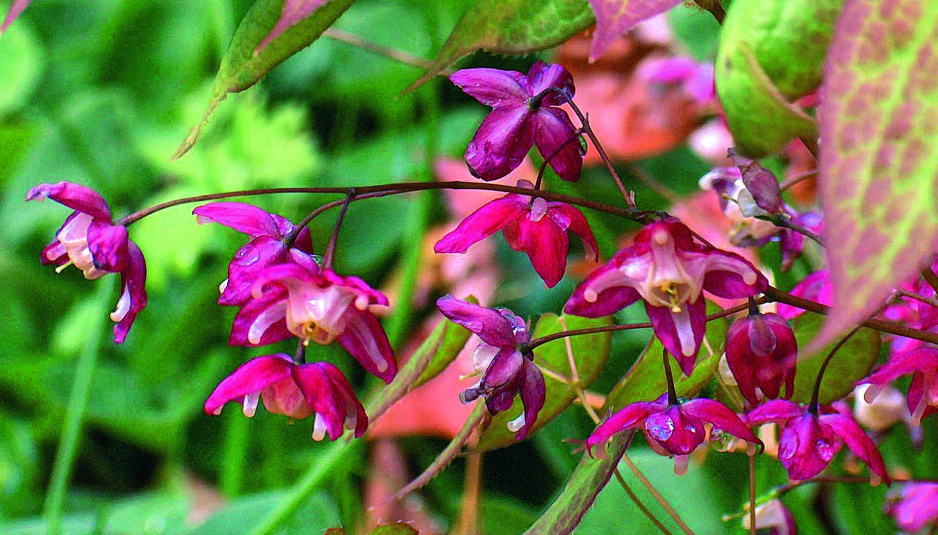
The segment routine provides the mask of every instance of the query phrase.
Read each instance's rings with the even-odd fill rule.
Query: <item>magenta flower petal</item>
[[[511,222],[526,216],[530,210],[525,201],[518,195],[509,195],[490,202],[484,205],[464,219],[458,226],[435,244],[434,249],[436,253],[465,253],[469,247],[501,229]]]
[[[751,425],[758,425],[770,422],[781,423],[791,419],[796,418],[804,414],[804,410],[797,404],[786,400],[774,400],[762,404],[746,414],[745,420]]]
[[[548,289],[554,286],[564,277],[569,244],[566,231],[557,226],[551,218],[544,217],[537,221],[524,217],[517,222],[518,230],[517,242],[519,246],[516,248],[526,252],[536,273],[543,279]]]
[[[899,528],[905,533],[919,533],[927,526],[932,525],[938,521],[938,483],[910,483],[904,484],[898,499],[888,505],[887,510],[888,514],[894,517]]]
[[[508,349],[503,349],[493,359],[485,373],[479,387],[479,393],[485,397],[486,405],[490,413],[495,414],[507,410],[512,406],[514,398],[521,390],[525,383],[526,376],[524,369],[526,359],[519,351]]]
[[[542,372],[532,361],[524,358],[524,383],[520,392],[520,396],[524,407],[524,424],[517,434],[517,440],[523,440],[528,434],[535,423],[539,412],[544,405],[546,398],[546,387]]]
[[[824,305],[831,306],[833,302],[833,294],[832,286],[829,282],[829,276],[827,270],[822,270],[813,273],[806,278],[792,289],[791,295],[814,301]],[[803,310],[792,306],[780,303],[777,309],[778,314],[784,318],[790,320],[804,312]]]
[[[53,184],[43,183],[33,188],[27,193],[26,201],[49,198],[72,209],[89,215],[96,219],[111,221],[111,213],[108,205],[101,195],[92,189],[83,185],[63,181]]]
[[[564,312],[578,316],[596,318],[610,315],[634,303],[641,297],[638,291],[630,285],[606,284],[607,280],[613,281],[619,278],[619,265],[632,256],[626,250],[619,253],[607,264],[596,269],[576,288],[564,307]],[[598,293],[593,287],[600,287]]]
[[[649,60],[643,64],[643,72],[646,80],[659,84],[675,84],[682,83],[695,75],[699,69],[699,64],[692,58],[685,56],[677,56],[665,58]]]
[[[882,456],[871,439],[866,434],[856,421],[852,417],[839,413],[818,416],[818,421],[830,427],[844,442],[852,452],[869,466],[870,470],[889,485],[890,481]]]
[[[496,108],[507,104],[511,105],[526,100],[529,96],[522,85],[526,77],[518,72],[487,68],[462,69],[450,76],[450,81],[483,104]]]
[[[646,303],[646,311],[653,326],[654,331],[664,346],[678,361],[682,370],[687,376],[691,375],[706,329],[706,304],[704,299],[698,299],[697,303],[685,303],[680,313],[676,313],[665,307],[652,306]]]
[[[573,138],[577,136],[576,129],[563,109],[546,107],[538,110],[535,122],[534,142],[541,154],[546,158],[553,156],[550,161],[550,165],[563,180],[575,182],[579,179],[582,170],[583,158],[579,141]]]
[[[354,436],[357,438],[361,436],[367,428],[369,420],[364,408],[357,398],[354,391],[346,378],[339,369],[332,365],[324,362],[319,364],[325,372],[335,388],[339,390],[344,396],[346,404],[346,416],[345,425],[354,429]]]
[[[88,229],[88,247],[92,255],[95,268],[103,271],[118,272],[123,270],[127,259],[129,239],[126,227],[111,224],[99,219],[94,219]]]
[[[527,334],[522,321],[520,325],[502,312],[498,310],[489,309],[476,304],[463,301],[447,295],[437,300],[437,307],[444,316],[479,336],[486,344],[496,347],[514,347],[518,342],[518,334]]]
[[[934,374],[938,374],[938,349],[931,347],[922,347],[908,352],[896,354],[884,365],[868,377],[857,383],[886,384],[902,376],[918,372],[929,371]]]
[[[753,296],[764,291],[767,285],[767,280],[752,264],[736,254],[715,250],[709,253],[708,266],[708,271],[704,279],[703,286],[705,290],[721,298],[740,298]]]
[[[692,416],[711,423],[717,428],[739,438],[763,447],[762,441],[758,439],[744,422],[731,410],[720,402],[705,398],[697,398],[681,404],[681,411],[688,416]]]
[[[237,202],[214,202],[193,209],[199,223],[215,222],[256,238],[262,236],[281,238],[293,230],[293,225],[286,219],[249,204]]]
[[[337,338],[337,342],[370,373],[390,384],[397,372],[397,364],[385,332],[373,314],[351,307],[347,313],[348,317],[346,329]]]
[[[811,414],[803,413],[802,415],[789,421],[783,429],[779,442],[778,456],[781,463],[788,471],[791,478],[797,480],[809,479],[817,475],[824,470],[833,458],[842,448],[843,442],[830,426],[820,424],[817,417]]]
[[[337,440],[343,433],[347,410],[345,393],[336,389],[325,369],[332,365],[322,362],[307,364],[291,366],[291,375],[308,403],[316,414],[313,433],[314,439],[320,440],[319,432],[320,418],[328,433],[330,440]]]
[[[550,207],[547,214],[561,229],[569,230],[581,238],[586,255],[587,260],[598,259],[598,247],[597,243],[586,218],[578,208],[562,203],[549,203]]]
[[[3,21],[0,25],[0,34],[2,34],[22,12],[29,4],[33,0],[13,0],[12,4]]]
[[[287,355],[277,354],[258,357],[246,362],[220,383],[206,401],[204,407],[206,414],[220,414],[224,404],[233,401],[242,403],[246,396],[260,392],[271,385],[291,376],[290,369],[294,362]]]
[[[253,286],[260,272],[269,267],[286,261],[288,248],[281,241],[273,237],[261,236],[251,241],[238,250],[228,267],[228,280],[218,301],[220,305],[229,306],[238,306],[244,304],[250,299]]]
[[[548,89],[553,88],[567,92],[571,97],[575,94],[575,89],[572,76],[563,66],[556,64],[548,64],[542,61],[538,61],[533,64],[523,82],[528,96],[537,96]],[[564,103],[564,99],[553,93],[545,95],[542,104],[548,106],[558,106]]]
[[[110,314],[110,318],[117,323],[114,327],[115,343],[123,343],[137,315],[147,304],[147,293],[145,288],[146,274],[146,264],[142,253],[135,243],[128,241],[128,252],[125,270],[121,271],[121,279],[122,293],[117,304],[115,311]]]
[[[666,394],[653,402],[639,402],[633,403],[618,411],[597,427],[587,440],[587,450],[592,456],[592,448],[598,444],[602,444],[615,434],[624,430],[636,427],[638,423],[644,420],[653,412],[662,411],[667,405]]]
[[[281,289],[267,291],[260,298],[253,298],[243,305],[233,321],[231,334],[229,338],[229,345],[253,347],[267,345],[287,339],[293,336],[287,327],[286,322],[287,292]]]
[[[534,130],[530,122],[533,112],[525,103],[517,105],[507,105],[496,108],[485,118],[473,138],[467,146],[465,156],[470,172],[475,176],[487,181],[496,180],[503,177],[519,166],[534,142]]]
[[[786,389],[786,397],[790,398],[793,392],[797,358],[797,343],[792,329],[782,317],[776,314],[752,314],[733,323],[727,334],[726,359],[730,369],[744,398],[754,407],[759,401],[756,391],[757,386],[768,399],[778,398],[783,383]]]

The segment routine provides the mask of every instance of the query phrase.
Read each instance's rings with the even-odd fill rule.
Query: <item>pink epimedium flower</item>
[[[906,352],[894,353],[890,360],[871,375],[856,384],[869,384],[874,385],[867,389],[864,396],[867,402],[872,402],[883,389],[875,385],[887,385],[898,378],[905,375],[913,375],[909,389],[907,399],[908,408],[912,415],[912,424],[917,426],[921,424],[922,419],[938,410],[938,349],[931,347],[920,347]]]
[[[776,314],[761,314],[756,310],[748,316],[734,322],[727,333],[726,352],[727,363],[744,398],[753,406],[758,405],[761,401],[756,389],[767,399],[775,399],[779,397],[782,385],[785,385],[785,399],[790,398],[793,392],[797,358],[797,345],[793,331],[785,319]]]
[[[829,281],[829,274],[827,270],[820,270],[809,275],[792,289],[791,295],[816,302],[827,306],[831,306],[833,302],[833,288]],[[802,314],[805,310],[779,302],[777,310],[779,315],[786,319],[791,320]]]
[[[890,497],[890,502],[886,508],[887,513],[894,517],[899,528],[905,533],[917,533],[927,526],[935,524],[938,520],[938,484],[932,483],[906,483],[896,495]]]
[[[535,198],[511,194],[486,204],[467,217],[452,231],[435,244],[434,249],[437,253],[465,253],[469,247],[501,229],[511,249],[526,252],[535,270],[548,287],[553,287],[561,280],[565,272],[569,243],[567,235],[568,230],[581,237],[588,260],[597,258],[597,244],[586,219],[578,209],[562,202],[549,202],[539,197]],[[533,184],[524,179],[518,182],[519,187],[533,188]]]
[[[49,198],[74,210],[56,234],[54,241],[44,248],[40,257],[41,263],[58,265],[57,272],[69,265],[74,265],[81,270],[87,279],[97,279],[109,273],[120,273],[122,292],[115,310],[109,316],[116,324],[114,328],[115,343],[123,343],[137,315],[146,306],[147,294],[145,289],[146,269],[144,257],[135,243],[129,240],[126,227],[114,223],[107,202],[95,191],[85,186],[64,181],[53,184],[41,184],[29,190],[26,200],[41,200]]]
[[[299,421],[315,414],[312,437],[319,442],[328,434],[330,440],[335,440],[343,434],[343,428],[353,430],[356,438],[363,434],[368,424],[367,415],[349,383],[340,370],[331,364],[324,362],[297,364],[287,355],[276,354],[258,357],[246,362],[227,378],[223,380],[205,402],[204,409],[207,414],[218,415],[227,402],[236,402],[242,405],[245,416],[253,417],[260,398],[269,412],[284,415]]]
[[[652,449],[662,455],[676,456],[676,468],[682,470],[686,465],[686,457],[705,441],[707,434],[704,424],[709,423],[724,432],[761,447],[762,443],[733,411],[715,400],[699,398],[682,403],[669,403],[668,394],[664,394],[654,401],[633,403],[614,414],[596,428],[587,440],[587,448],[591,455],[593,446],[604,443],[615,434],[628,429],[635,429],[641,431]]]
[[[545,382],[541,371],[533,362],[533,353],[522,354],[518,347],[530,341],[530,336],[524,321],[507,309],[488,309],[478,305],[459,300],[447,295],[437,300],[437,306],[444,316],[477,335],[481,340],[473,356],[474,365],[478,371],[485,371],[478,385],[464,391],[460,396],[462,403],[469,403],[480,397],[484,398],[489,412],[493,415],[509,409],[513,404],[515,396],[520,395],[524,410],[519,418],[509,423],[509,430],[517,432],[516,439],[521,440],[526,437],[535,423],[539,412],[545,401]]]
[[[888,485],[890,480],[881,455],[873,442],[851,416],[849,408],[842,402],[835,403],[831,408],[822,408],[820,415],[811,413],[795,403],[785,400],[774,400],[763,404],[748,413],[745,418],[751,426],[772,422],[783,425],[779,441],[778,458],[793,480],[810,479],[823,471],[845,443],[854,454],[868,465],[871,471],[871,479],[875,483],[883,479]]]
[[[315,266],[286,263],[268,267],[257,273],[251,300],[246,303],[235,318],[229,343],[233,345],[257,346],[269,344],[295,336],[307,344],[313,342],[324,345],[336,341],[369,372],[389,383],[396,375],[397,365],[386,334],[376,318],[369,310],[370,305],[388,305],[387,298],[357,277],[341,277],[329,269],[320,269]]]
[[[699,105],[704,106],[717,106],[717,98],[714,83],[713,65],[709,63],[699,63],[692,58],[684,56],[677,56],[668,58],[656,58],[645,61],[640,68],[640,75],[649,82],[665,85],[680,85],[683,91]]]
[[[572,139],[578,135],[565,111],[558,107],[568,98],[572,97],[575,91],[572,76],[561,65],[552,65],[537,61],[525,75],[519,72],[485,68],[463,69],[450,76],[450,80],[468,94],[494,109],[482,123],[467,147],[466,161],[473,175],[484,180],[495,180],[506,175],[518,166],[535,143],[544,158],[551,158],[550,165],[563,180],[577,181],[580,175],[583,157],[578,140]]]
[[[193,212],[200,224],[215,222],[246,234],[252,238],[250,242],[237,251],[228,268],[228,278],[220,285],[221,295],[218,301],[219,305],[240,306],[250,299],[252,286],[258,273],[266,267],[291,261],[312,263],[312,246],[308,230],[304,228],[296,234],[294,243],[288,247],[286,240],[295,230],[294,225],[286,219],[276,214],[270,213],[252,205],[238,202],[216,202],[194,208]]]
[[[646,225],[637,235],[631,246],[618,252],[606,265],[594,271],[578,287],[565,305],[564,312],[585,317],[600,317],[610,315],[642,298],[655,333],[666,349],[676,357],[685,375],[690,375],[705,333],[706,321],[706,304],[702,294],[703,289],[721,298],[741,298],[754,296],[764,289],[768,281],[749,262],[737,255],[695,242],[692,233],[682,222],[672,218]]]

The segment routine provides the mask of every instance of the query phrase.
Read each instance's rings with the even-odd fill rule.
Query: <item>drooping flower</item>
[[[746,421],[752,426],[772,422],[783,425],[779,442],[778,457],[793,480],[803,480],[811,478],[823,471],[845,443],[851,451],[868,465],[871,471],[871,479],[875,483],[883,479],[888,485],[890,480],[881,455],[873,442],[851,416],[849,408],[843,402],[838,402],[829,407],[823,407],[820,414],[814,414],[795,403],[785,400],[774,400],[763,404],[746,414]]]
[[[340,370],[331,364],[324,362],[297,364],[285,353],[258,357],[246,362],[220,383],[206,401],[204,407],[206,414],[219,415],[225,404],[232,401],[242,404],[244,416],[253,417],[260,398],[269,412],[284,415],[299,421],[315,414],[312,437],[319,442],[328,434],[330,440],[335,440],[343,434],[343,428],[353,430],[356,438],[363,434],[368,424],[368,417],[349,383]]]
[[[569,99],[575,92],[572,76],[561,65],[552,65],[537,61],[525,75],[519,72],[485,68],[463,69],[450,76],[450,80],[468,94],[494,109],[482,123],[467,147],[466,160],[471,173],[484,180],[493,180],[503,177],[519,165],[532,146],[536,145],[544,158],[550,158],[550,165],[563,180],[574,181],[579,180],[583,157],[577,137],[577,132],[565,111],[558,107],[565,99],[557,93],[562,93]]]
[[[654,401],[633,403],[614,414],[596,428],[587,440],[587,448],[592,455],[592,448],[598,444],[602,444],[615,434],[628,429],[635,429],[641,431],[652,449],[662,455],[676,456],[676,470],[681,471],[686,467],[687,456],[703,443],[708,434],[703,424],[708,423],[724,432],[762,447],[762,442],[756,437],[745,423],[731,410],[720,402],[710,399],[698,398],[682,403],[669,403],[668,394],[664,394]]]
[[[916,426],[920,425],[923,418],[938,411],[938,349],[928,346],[894,354],[889,361],[870,376],[858,382],[858,384],[887,385],[899,377],[912,374],[912,379],[908,392],[907,401],[908,408],[912,416],[912,424]],[[867,402],[873,401],[882,389],[876,386],[866,389],[865,396]]]
[[[642,298],[655,333],[669,352],[676,356],[685,374],[690,375],[705,332],[706,305],[702,289],[722,298],[741,298],[754,296],[765,288],[767,281],[749,262],[737,255],[695,242],[690,229],[676,219],[671,218],[647,225],[637,235],[631,246],[618,252],[606,265],[594,271],[578,287],[565,305],[564,312],[585,317],[603,317],[622,309]]]
[[[757,389],[765,398],[774,399],[779,397],[782,385],[785,385],[785,399],[789,399],[793,393],[797,358],[797,345],[793,331],[785,319],[776,314],[761,314],[754,306],[749,315],[734,322],[727,333],[726,352],[726,361],[744,398],[753,406],[757,405],[761,402]]]
[[[510,408],[516,395],[520,395],[524,408],[520,417],[509,423],[509,429],[517,432],[517,440],[525,438],[535,423],[539,412],[545,401],[545,382],[541,371],[533,362],[533,353],[522,354],[518,346],[531,340],[524,321],[507,309],[488,309],[478,305],[459,300],[447,295],[437,300],[437,305],[443,316],[477,334],[481,341],[473,356],[473,363],[477,371],[485,371],[478,385],[464,391],[460,396],[462,403],[468,403],[482,396],[490,413],[494,415]]]
[[[938,484],[932,483],[905,483],[897,493],[890,492],[889,502],[886,507],[886,512],[894,517],[899,528],[905,533],[917,533],[927,526],[935,524],[938,520]]]
[[[116,324],[114,328],[115,343],[123,343],[137,315],[146,306],[147,296],[145,287],[146,267],[142,253],[136,244],[129,240],[126,227],[114,223],[107,202],[95,191],[85,186],[64,181],[53,184],[41,184],[29,190],[26,200],[41,200],[49,198],[74,210],[56,234],[54,241],[44,248],[40,257],[42,263],[60,266],[55,270],[60,271],[70,264],[81,270],[87,279],[97,279],[109,273],[120,273],[122,292],[115,310],[109,316]]]
[[[336,341],[369,372],[389,383],[396,375],[397,365],[386,334],[376,318],[369,310],[369,305],[388,305],[387,298],[357,277],[343,277],[328,269],[319,269],[314,265],[286,263],[268,267],[256,274],[252,297],[243,307],[235,318],[229,343],[233,345],[257,346],[270,344],[294,336],[307,344],[312,341],[324,345]]]
[[[311,263],[312,246],[308,230],[305,226],[296,236],[295,242],[289,248],[285,242],[286,238],[295,230],[292,223],[279,215],[267,212],[252,205],[236,202],[216,202],[194,208],[193,212],[200,224],[215,222],[246,234],[252,238],[247,244],[237,251],[228,268],[228,278],[220,285],[221,295],[218,301],[219,305],[240,306],[250,299],[252,286],[258,273],[266,267],[290,261]]]
[[[756,507],[755,514],[755,520],[756,528],[761,533],[764,532],[760,530],[769,530],[767,535],[797,535],[797,530],[793,515],[787,507],[778,499],[772,499]],[[743,528],[749,530],[751,526],[751,520],[750,515],[746,514],[742,519]]]
[[[561,202],[549,202],[540,197],[534,198],[514,194],[510,194],[486,204],[467,217],[451,232],[436,243],[434,250],[438,253],[465,253],[469,247],[501,229],[511,249],[526,252],[535,270],[548,287],[554,287],[562,278],[565,271],[569,243],[567,235],[568,230],[578,235],[581,239],[588,259],[595,259],[597,255],[597,244],[586,219],[577,208]],[[533,188],[533,184],[524,179],[518,182],[519,187]]]

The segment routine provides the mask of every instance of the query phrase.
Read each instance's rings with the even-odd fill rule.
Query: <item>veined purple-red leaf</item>
[[[826,223],[824,234],[834,291],[834,308],[813,346],[827,343],[878,309],[895,285],[918,272],[938,245],[938,66],[938,3],[925,0],[847,0],[838,22],[826,64],[818,115],[822,146],[820,162],[821,190]]]
[[[2,34],[9,26],[22,12],[29,4],[32,0],[14,0],[0,27],[0,34]]]
[[[256,51],[259,51],[284,32],[312,14],[317,9],[331,0],[284,0],[284,3],[280,18],[272,30],[258,46]]]
[[[590,62],[596,61],[608,48],[614,40],[640,22],[644,20],[669,10],[682,3],[682,0],[588,0],[596,17],[596,26],[589,57]]]

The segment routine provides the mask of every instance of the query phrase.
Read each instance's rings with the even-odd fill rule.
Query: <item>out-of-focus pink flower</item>
[[[858,384],[887,385],[899,377],[912,374],[912,378],[907,399],[908,408],[912,415],[912,423],[917,426],[921,424],[922,419],[938,410],[938,349],[931,347],[921,347],[913,350],[900,353],[894,353],[889,361],[870,376],[858,382]],[[867,402],[873,402],[881,388],[872,387],[865,392],[865,398]]]
[[[639,68],[639,76],[654,84],[677,85],[699,105],[708,107],[717,105],[713,74],[713,64],[698,62],[692,58],[685,56],[675,56],[673,57],[648,59]]]
[[[755,513],[756,521],[756,529],[760,531],[767,530],[769,535],[797,535],[797,530],[794,518],[789,509],[779,499],[773,499],[756,507]],[[751,526],[751,520],[749,514],[743,516],[742,520],[743,528],[748,530]]]
[[[749,262],[737,255],[695,242],[691,232],[683,223],[672,218],[647,225],[638,233],[632,246],[620,251],[604,266],[594,271],[574,292],[565,306],[565,312],[583,317],[603,317],[622,309],[642,298],[655,332],[666,349],[677,358],[685,374],[691,374],[705,331],[706,305],[702,289],[723,298],[753,297],[765,288],[767,281]]]
[[[376,304],[387,306],[387,298],[356,277],[342,277],[330,270],[292,263],[287,263],[269,267],[257,273],[251,300],[246,303],[235,318],[229,343],[233,345],[259,346],[276,342],[296,335],[305,344],[312,342],[328,344],[335,340],[369,372],[390,383],[396,373],[396,362],[385,332],[368,307]]]
[[[727,334],[726,351],[726,361],[744,398],[753,406],[761,402],[757,389],[767,399],[775,399],[779,397],[782,385],[785,385],[786,400],[793,394],[797,357],[797,346],[794,334],[786,320],[777,314],[762,314],[753,306],[754,311],[749,316],[734,321]]]
[[[501,229],[506,240],[513,249],[527,254],[535,270],[548,287],[553,287],[560,281],[565,272],[568,248],[567,230],[572,231],[582,239],[587,257],[593,259],[597,257],[597,247],[595,239],[585,217],[577,208],[561,202],[549,202],[541,198],[532,198],[514,194],[510,194],[486,204],[462,221],[457,228],[442,238],[435,246],[436,253],[464,253],[471,246]],[[533,184],[521,180],[519,187],[533,188]]]
[[[845,443],[852,452],[869,466],[874,483],[880,479],[889,484],[890,480],[881,455],[872,441],[852,417],[848,407],[840,401],[829,408],[822,408],[821,414],[813,414],[795,403],[785,400],[774,400],[759,406],[748,413],[744,418],[751,426],[771,422],[783,425],[779,445],[778,458],[793,480],[803,480],[811,478],[823,471]]]
[[[480,126],[467,148],[466,161],[473,175],[488,181],[503,177],[519,165],[534,144],[545,158],[551,158],[550,165],[563,180],[574,181],[579,179],[583,158],[576,136],[576,130],[565,111],[557,107],[573,95],[575,90],[572,77],[561,65],[551,65],[537,61],[525,75],[519,72],[487,68],[463,69],[451,75],[450,80],[468,94],[494,109]]]
[[[827,306],[831,306],[833,302],[833,291],[832,287],[829,283],[829,276],[827,270],[820,270],[809,275],[801,282],[792,289],[791,295],[813,301]],[[784,318],[791,320],[803,313],[803,309],[781,303],[778,306],[778,314]]]
[[[893,494],[890,498],[890,502],[886,508],[888,514],[894,517],[899,528],[906,533],[917,533],[927,526],[932,525],[938,520],[938,484],[932,483],[905,483],[897,494]]]
[[[627,429],[636,429],[642,432],[651,448],[659,454],[677,456],[676,467],[680,471],[682,466],[686,466],[686,456],[695,450],[703,442],[707,435],[704,424],[709,423],[722,431],[762,447],[761,442],[735,413],[724,405],[714,400],[703,398],[698,398],[682,403],[670,404],[666,393],[652,402],[639,402],[631,404],[614,414],[596,428],[587,440],[587,448],[592,455],[592,448],[598,444],[603,444],[613,435]]]
[[[545,384],[542,373],[534,363],[532,353],[522,354],[518,346],[530,342],[530,335],[523,320],[507,309],[489,309],[445,295],[437,301],[437,306],[443,315],[477,335],[482,340],[473,356],[475,368],[484,372],[479,384],[463,392],[460,396],[462,403],[468,403],[482,396],[490,413],[494,415],[510,408],[516,395],[520,395],[524,408],[523,415],[509,423],[509,429],[517,432],[517,440],[525,438],[536,421],[537,415],[545,401]]]
[[[41,184],[29,190],[26,200],[41,200],[49,198],[74,210],[56,234],[55,240],[45,247],[40,256],[41,263],[58,265],[57,272],[72,264],[81,270],[87,279],[97,279],[109,273],[120,273],[122,292],[114,312],[109,317],[117,323],[114,327],[115,343],[123,343],[137,315],[146,306],[147,296],[145,287],[146,267],[142,253],[135,243],[129,240],[126,227],[114,223],[107,202],[95,191],[85,186],[64,181],[53,184]]]
[[[245,416],[253,417],[260,398],[269,412],[284,415],[299,421],[315,414],[312,437],[319,442],[328,434],[330,440],[335,440],[343,434],[343,428],[353,430],[356,437],[360,437],[368,426],[368,418],[362,406],[344,375],[334,365],[324,362],[297,364],[287,355],[277,354],[258,357],[247,362],[221,382],[205,402],[204,409],[207,414],[219,415],[225,403],[236,402],[242,405]]]
[[[250,299],[252,286],[258,273],[269,266],[291,261],[291,257],[298,257],[300,262],[312,262],[312,246],[308,230],[305,227],[296,234],[294,242],[289,247],[285,241],[295,230],[293,224],[279,215],[267,212],[250,204],[234,202],[216,202],[194,208],[193,212],[197,217],[199,223],[215,222],[246,234],[252,238],[250,242],[237,251],[228,268],[228,278],[220,285],[221,295],[218,301],[219,305],[241,306]]]

